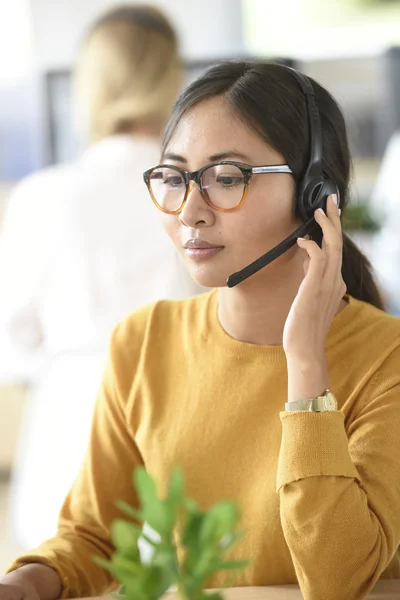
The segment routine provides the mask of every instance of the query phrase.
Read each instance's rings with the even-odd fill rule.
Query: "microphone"
[[[296,244],[297,238],[302,237],[312,232],[317,224],[313,216],[312,217],[276,246],[259,258],[239,271],[229,276],[226,282],[227,286],[231,288],[237,285],[269,264],[287,251]]]

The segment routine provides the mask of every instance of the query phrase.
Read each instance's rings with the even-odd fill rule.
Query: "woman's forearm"
[[[298,360],[287,358],[288,386],[288,398],[287,402],[291,402],[321,396],[329,386],[329,380],[325,357],[309,362],[304,362]]]

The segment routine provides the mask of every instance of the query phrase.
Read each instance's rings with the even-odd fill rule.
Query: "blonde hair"
[[[133,132],[135,125],[153,120],[162,128],[167,121],[180,88],[182,79],[182,71],[178,53],[178,45],[175,31],[163,13],[156,8],[144,5],[123,5],[106,12],[90,29],[79,54],[75,74],[75,90],[79,119],[85,126],[87,138],[92,142],[117,133]]]

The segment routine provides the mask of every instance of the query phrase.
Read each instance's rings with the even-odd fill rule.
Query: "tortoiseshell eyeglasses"
[[[164,213],[173,214],[179,214],[185,205],[190,189],[190,182],[194,181],[206,203],[215,210],[223,212],[231,212],[240,208],[243,204],[246,198],[251,177],[255,174],[276,173],[293,173],[288,164],[261,166],[252,166],[232,161],[222,161],[209,164],[196,171],[188,172],[174,165],[164,164],[159,165],[145,171],[143,176],[154,204]]]

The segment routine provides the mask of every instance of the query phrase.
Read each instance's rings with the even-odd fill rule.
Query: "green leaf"
[[[233,533],[238,519],[238,511],[237,507],[233,502],[227,501],[223,501],[212,507],[208,512],[204,521],[200,534],[200,541],[202,545],[214,544],[218,542],[226,536]]]
[[[95,555],[93,557],[92,555],[92,560],[98,565],[110,572],[113,572],[113,567],[112,563],[108,560],[107,560],[102,557]]]
[[[158,499],[152,503],[147,505],[142,509],[142,513],[145,520],[163,539],[171,535],[174,527],[175,521],[173,511],[163,502]]]
[[[190,547],[198,543],[199,536],[201,531],[203,527],[203,523],[206,517],[206,514],[200,512],[193,513],[188,516],[186,524],[182,536],[182,541],[184,546]]]
[[[141,535],[140,537],[145,541],[154,548],[156,548],[160,545],[160,541],[159,540],[155,540],[146,535],[142,529]]]
[[[150,475],[143,467],[140,467],[135,470],[134,475],[134,480],[136,489],[138,493],[142,508],[153,504],[158,501],[155,483]]]
[[[177,503],[181,501],[184,494],[184,478],[182,470],[178,467],[175,467],[172,474],[169,485],[169,491],[168,498],[169,500]]]
[[[143,518],[140,510],[137,509],[131,506],[125,502],[123,501],[116,501],[116,506],[123,512],[134,519],[135,520],[140,522],[141,523],[143,522]]]
[[[133,597],[136,600],[147,600],[146,591],[143,584],[143,580],[135,576],[127,576],[124,586],[124,596],[119,600],[128,600]]]
[[[141,502],[141,517],[158,533],[164,538],[171,535],[174,527],[176,515],[175,508],[169,507],[166,501],[162,501],[157,497],[155,484],[149,473],[143,468],[137,468],[134,477],[139,498]]]
[[[173,582],[170,571],[167,569],[160,568],[159,566],[152,566],[148,568],[146,582],[146,589],[149,594],[152,598],[158,598],[166,592]]]
[[[197,502],[193,499],[188,497],[184,497],[182,503],[188,514],[196,514],[200,512],[199,506]]]
[[[141,534],[141,530],[135,525],[129,522],[119,519],[115,519],[111,526],[111,539],[118,550],[128,556],[133,560],[139,561],[140,557],[138,545],[138,540]]]
[[[170,480],[168,490],[168,494],[164,502],[164,503],[167,508],[172,529],[176,524],[177,526],[178,514],[182,511],[182,507],[184,495],[184,479],[182,471],[179,467],[175,467]]]
[[[174,560],[175,558],[173,553],[169,549],[165,548],[158,548],[154,553],[151,564],[158,567],[169,569],[173,568],[174,564]]]
[[[181,538],[182,545],[185,549],[185,552],[182,564],[182,569],[184,573],[192,573],[198,561],[202,554],[203,550],[199,543],[199,535],[205,515],[205,514],[199,511],[188,516]]]
[[[139,561],[137,562],[133,560],[118,553],[114,553],[111,560],[113,567],[115,572],[121,573],[125,573],[127,575],[133,575],[139,576],[145,570],[145,566]],[[122,584],[126,582],[122,580]]]

